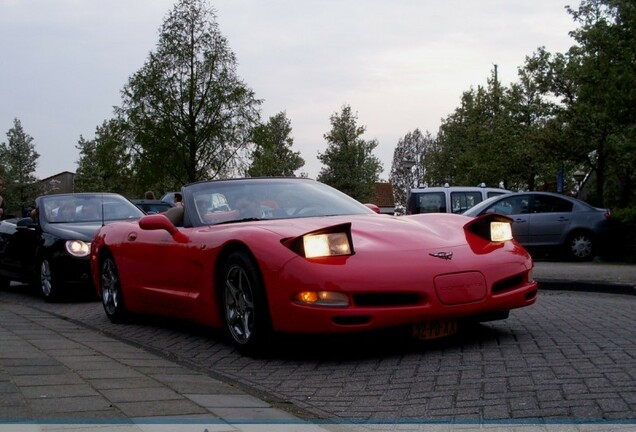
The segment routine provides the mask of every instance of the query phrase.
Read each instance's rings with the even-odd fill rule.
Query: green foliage
[[[13,126],[7,133],[8,142],[0,144],[0,158],[2,165],[4,188],[3,198],[6,202],[6,213],[21,214],[25,209],[33,205],[35,198],[43,191],[35,175],[39,155],[35,150],[34,138],[25,133],[20,121],[16,118]]]
[[[562,126],[564,150],[570,160],[584,163],[587,169],[595,173],[596,183],[596,196],[600,199],[599,206],[616,201],[604,193],[607,187],[614,188],[620,197],[627,197],[629,193],[615,188],[631,187],[632,177],[626,184],[621,179],[627,175],[625,168],[634,164],[633,159],[620,164],[624,153],[633,158],[633,152],[629,151],[633,137],[633,130],[636,119],[636,41],[633,34],[636,23],[636,7],[633,1],[609,0],[583,0],[578,9],[568,8],[569,12],[580,27],[572,33],[577,43],[565,55],[555,55],[549,62],[549,68],[544,78],[551,93],[560,98],[562,108],[555,120]],[[617,204],[624,206],[628,203],[621,198]]]
[[[634,206],[636,177],[636,37],[636,4],[630,0],[583,0],[577,9],[567,8],[579,28],[571,33],[577,43],[566,52],[553,54],[540,47],[519,70],[519,81],[506,88],[497,81],[496,68],[487,85],[463,93],[460,107],[444,119],[437,135],[434,150],[427,156],[425,181],[431,185],[446,183],[471,185],[483,182],[495,186],[500,184],[511,190],[557,190],[556,175],[559,168],[564,171],[565,192],[575,190],[573,172],[581,170],[592,175],[596,190],[591,195],[595,205],[625,207]]]
[[[398,214],[405,210],[407,196],[407,192],[411,187],[415,187],[423,183],[426,173],[428,158],[435,151],[436,141],[428,130],[424,135],[418,128],[413,131],[407,133],[404,137],[400,139],[394,151],[392,164],[391,168],[390,179],[393,189],[394,198],[397,208]]]
[[[151,54],[143,67],[131,77],[123,92],[123,103],[118,112],[126,124],[130,147],[134,154],[134,171],[145,185],[166,185],[168,189],[180,187],[185,183],[216,177],[224,177],[239,172],[245,162],[247,148],[252,132],[259,119],[258,104],[253,92],[238,78],[236,71],[237,60],[218,27],[214,11],[202,0],[179,0],[163,23],[156,51]]]
[[[365,126],[357,126],[357,115],[352,113],[349,105],[343,107],[340,114],[336,113],[330,117],[332,128],[324,137],[328,144],[324,152],[318,154],[318,159],[324,164],[317,179],[345,193],[362,202],[368,202],[374,194],[374,185],[379,179],[379,174],[382,170],[382,166],[378,158],[371,154],[378,144],[376,140],[367,141],[361,138],[365,131]]]
[[[291,121],[287,118],[285,113],[281,112],[270,118],[267,124],[258,126],[255,130],[253,136],[253,141],[255,148],[251,154],[252,162],[248,170],[248,175],[252,177],[263,176],[293,176],[295,171],[301,168],[305,163],[299,152],[294,152],[290,149],[293,145],[293,139],[290,135],[292,130],[291,125]]]
[[[611,252],[606,258],[636,263],[636,206],[633,207],[617,209],[612,212],[612,217],[615,227],[615,237],[611,248]]]
[[[130,150],[130,143],[123,124],[120,120],[113,119],[109,121],[104,121],[102,125],[96,128],[94,140],[86,140],[81,136],[76,147],[80,154],[75,179],[75,188],[77,192],[87,192],[106,191],[118,193],[132,197],[140,197],[144,189],[138,177],[131,171],[132,157]]]

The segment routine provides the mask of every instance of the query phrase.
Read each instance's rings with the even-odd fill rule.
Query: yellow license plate
[[[450,319],[448,320],[443,320],[427,321],[414,324],[412,333],[414,338],[424,340],[439,338],[456,334],[458,330],[458,324],[457,320]]]

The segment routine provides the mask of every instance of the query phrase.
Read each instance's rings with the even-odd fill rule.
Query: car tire
[[[101,294],[102,304],[105,312],[110,321],[114,323],[122,323],[128,320],[129,314],[125,304],[120,282],[119,275],[115,261],[111,254],[106,253],[100,261],[100,270],[99,279]]]
[[[9,279],[4,276],[0,275],[0,288],[1,290],[5,290],[9,289],[11,280]]]
[[[46,302],[54,302],[60,298],[62,289],[61,285],[56,280],[50,260],[46,257],[45,257],[38,261],[36,280],[36,285],[44,298]]]
[[[569,236],[566,242],[566,252],[569,258],[575,261],[589,261],[593,259],[596,247],[594,239],[590,233],[580,231],[574,233]]]
[[[259,270],[255,262],[246,252],[236,251],[229,255],[223,266],[220,290],[221,302],[225,333],[231,342],[241,354],[255,356],[264,354],[268,345],[271,341],[271,323],[264,286]]]

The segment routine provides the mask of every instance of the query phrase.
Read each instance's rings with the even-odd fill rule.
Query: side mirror
[[[155,214],[143,216],[139,221],[139,227],[143,230],[165,230],[177,241],[181,243],[186,243],[188,240],[187,236],[180,231],[165,215],[160,213],[161,214]]]
[[[377,205],[370,203],[363,204],[375,212],[375,213],[380,214],[380,209]]]

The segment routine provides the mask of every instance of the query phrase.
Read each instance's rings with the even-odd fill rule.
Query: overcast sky
[[[327,147],[323,135],[331,129],[329,117],[348,104],[358,115],[358,124],[366,127],[365,139],[378,139],[376,153],[384,165],[383,179],[388,179],[395,144],[407,133],[417,128],[436,134],[441,121],[458,106],[462,92],[485,83],[496,63],[501,82],[506,85],[517,80],[517,68],[541,45],[551,52],[564,52],[574,43],[567,33],[576,27],[564,6],[578,7],[579,1],[538,0],[212,0],[220,28],[237,57],[239,75],[262,102],[262,120],[284,110],[293,125],[294,148],[307,162],[302,170],[315,178],[322,167],[316,155]],[[36,175],[42,179],[62,171],[75,171],[79,154],[76,148],[80,135],[92,140],[96,126],[113,116],[113,107],[121,103],[120,93],[130,76],[141,68],[149,53],[155,49],[161,24],[176,2],[172,0],[0,0],[0,142],[7,142],[6,134],[18,117],[26,133],[32,136],[40,157]]]

